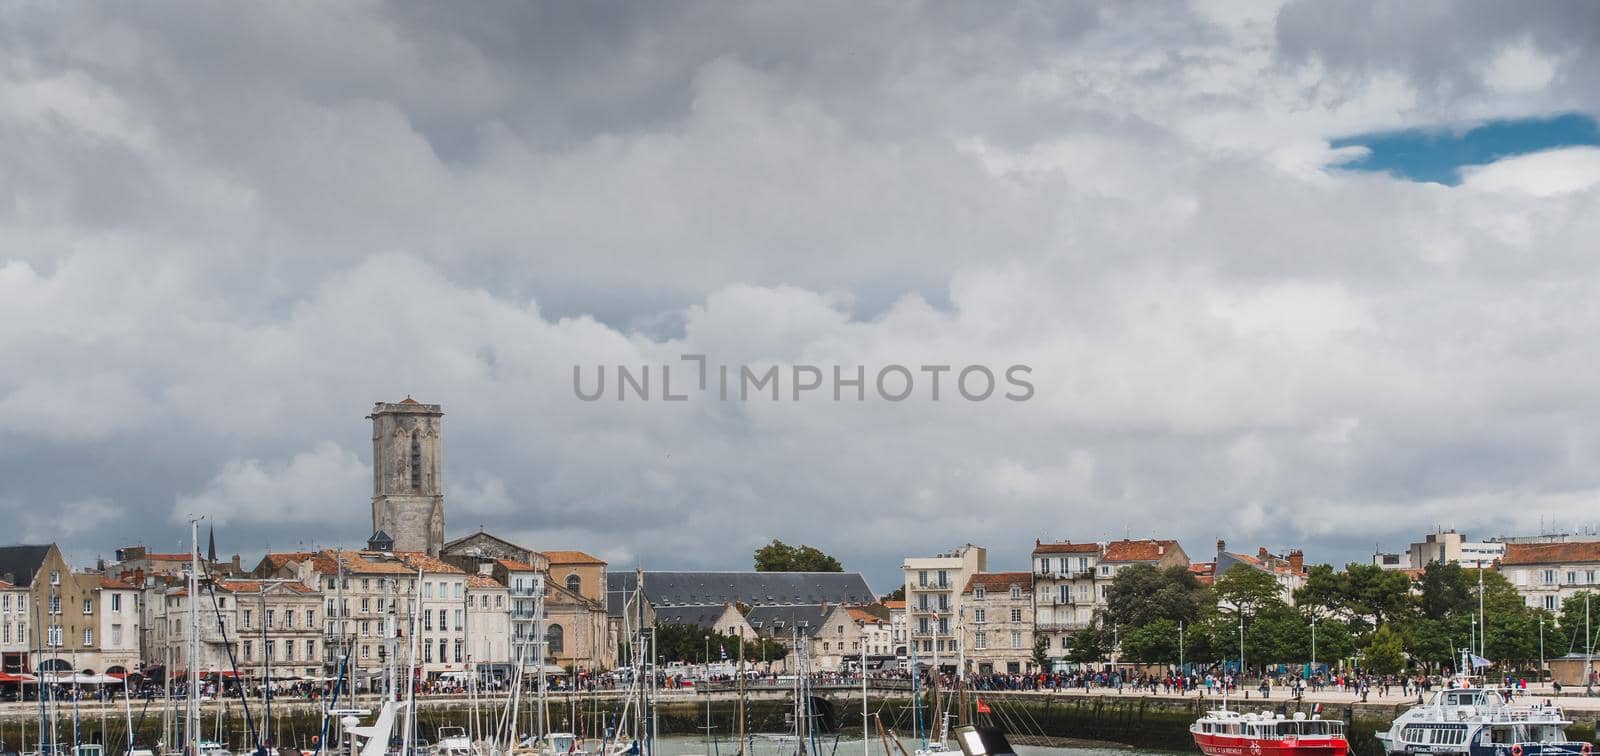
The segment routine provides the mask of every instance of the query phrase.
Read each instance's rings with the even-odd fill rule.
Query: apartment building
[[[1072,633],[1089,626],[1096,613],[1104,610],[1109,589],[1120,570],[1141,564],[1162,568],[1191,564],[1187,554],[1176,541],[1157,539],[1124,540],[1105,543],[1037,542],[1032,554],[1036,619],[1035,632],[1046,639],[1053,666],[1059,669],[1064,667]]]
[[[908,653],[909,636],[908,627],[908,615],[905,600],[889,600],[882,602],[889,615],[891,651],[896,657],[905,658]]]
[[[961,624],[968,672],[983,675],[998,673],[1015,674],[1032,671],[1036,665],[1033,660],[1034,630],[1035,625],[1033,588],[1035,576],[1030,572],[978,573],[970,577],[962,593]]]
[[[33,652],[32,626],[32,605],[29,588],[6,581],[0,581],[0,671],[9,674],[20,674],[31,670],[30,660]]]
[[[1222,577],[1236,566],[1241,565],[1271,575],[1279,585],[1281,598],[1290,605],[1294,605],[1294,592],[1305,586],[1307,575],[1303,553],[1299,550],[1291,550],[1284,554],[1271,554],[1266,547],[1260,547],[1255,554],[1228,552],[1225,540],[1217,540],[1217,550],[1212,573],[1214,577]]]
[[[939,658],[939,666],[950,671],[955,671],[961,638],[954,627],[961,608],[962,590],[972,575],[987,571],[987,551],[982,547],[967,544],[959,548],[930,557],[914,557],[903,560],[903,570],[911,649],[920,662],[931,663],[936,654]]]
[[[348,650],[350,667],[358,680],[374,680],[381,674],[387,654],[386,627],[392,626],[401,637],[410,638],[413,608],[417,609],[416,624],[417,664],[424,678],[467,670],[465,640],[467,574],[462,569],[420,552],[394,552],[370,549],[358,551],[320,551],[310,562],[314,569],[307,585],[320,587],[324,604],[324,671],[332,673]],[[404,663],[410,646],[410,641],[396,644],[396,654]]]
[[[1600,541],[1556,543],[1507,543],[1498,568],[1531,607],[1559,611],[1562,601],[1571,596],[1600,590]]]
[[[1096,599],[1102,594],[1098,585],[1109,579],[1109,574],[1102,580],[1100,565],[1103,547],[1100,543],[1042,542],[1037,541],[1031,556],[1033,565],[1035,608],[1035,632],[1046,640],[1050,655],[1057,665],[1064,663],[1072,633],[1089,626],[1097,609],[1102,605]]]
[[[467,619],[465,636],[467,640],[467,661],[473,671],[488,678],[510,679],[516,658],[512,642],[509,593],[507,586],[487,575],[475,574],[467,577]]]
[[[281,580],[223,580],[217,585],[232,595],[237,631],[235,660],[241,674],[252,680],[275,679],[319,676],[323,667],[325,634],[321,615],[325,607],[321,592],[297,581]]]
[[[881,604],[847,607],[850,616],[856,623],[867,654],[871,657],[885,657],[895,655],[893,628],[889,609]]]

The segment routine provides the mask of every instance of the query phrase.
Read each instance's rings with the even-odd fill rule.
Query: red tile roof
[[[428,573],[465,574],[464,570],[423,552],[395,552],[395,556],[400,559],[413,570],[420,569]]]
[[[1600,562],[1600,542],[1576,542],[1572,543],[1506,543],[1504,554],[1500,561],[1502,565],[1532,565]]]
[[[1157,562],[1178,546],[1174,540],[1122,540],[1110,542],[1106,546],[1102,561],[1109,562]]]
[[[497,588],[504,589],[506,586],[490,577],[482,575],[473,574],[468,576],[467,581],[468,589],[473,588],[486,589]]]
[[[962,593],[970,593],[978,586],[982,586],[986,591],[995,592],[1009,590],[1010,585],[1017,585],[1027,591],[1031,592],[1033,584],[1032,572],[1004,572],[1000,573],[980,573],[972,575]]]
[[[141,558],[150,561],[191,561],[191,555],[183,553],[153,553],[147,552]]]
[[[606,565],[605,561],[584,552],[567,550],[569,551],[549,551],[541,552],[551,565],[572,564],[595,564]]]
[[[534,567],[525,563],[507,559],[497,559],[496,562],[506,569],[510,571],[531,572],[536,571]]]
[[[104,589],[121,590],[139,590],[136,586],[131,585],[110,577],[101,575],[100,588]]]
[[[889,600],[883,602],[883,605],[890,610],[905,609],[907,603],[903,600]]]
[[[274,569],[280,568],[291,562],[303,562],[315,556],[315,552],[285,552],[281,553],[267,553],[263,559]]]
[[[1044,543],[1036,541],[1036,546],[1032,554],[1098,554],[1101,549],[1098,543],[1074,543],[1070,542]]]

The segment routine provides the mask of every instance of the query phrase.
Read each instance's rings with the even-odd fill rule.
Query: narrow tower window
[[[411,486],[414,488],[420,488],[421,484],[421,452],[419,439],[416,433],[413,433],[411,438],[410,457],[410,472]]]

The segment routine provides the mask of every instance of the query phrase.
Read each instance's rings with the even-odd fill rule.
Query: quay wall
[[[1016,743],[1041,745],[1077,741],[1102,741],[1151,750],[1194,752],[1187,727],[1219,701],[1215,698],[1138,695],[1096,695],[987,692],[980,695],[993,712],[979,719],[1004,728]],[[711,728],[718,738],[727,739],[737,730],[737,700],[732,693],[714,692],[709,694],[675,693],[662,696],[656,713],[662,734],[699,735],[705,732],[709,696]],[[1394,718],[1411,704],[1392,699],[1384,702],[1324,703],[1321,717],[1349,722],[1351,756],[1381,756],[1372,733],[1387,729]],[[321,724],[320,710],[314,702],[274,702],[273,725],[280,744],[308,749]],[[746,709],[746,732],[789,732],[792,703],[788,691],[751,692]],[[38,746],[38,703],[0,704],[0,741],[12,748],[31,751]],[[581,698],[575,707],[582,713],[582,725],[571,720],[575,705],[560,696],[550,698],[551,729],[595,732],[602,713],[615,710],[616,696]],[[119,748],[127,731],[122,706],[78,705],[78,740],[99,743],[102,714],[112,752]],[[207,702],[202,713],[208,739],[220,732],[236,753],[249,740],[239,702]],[[910,697],[898,691],[874,691],[866,703],[869,712],[880,717],[885,727],[905,738],[914,734]],[[430,741],[440,725],[466,726],[473,709],[462,699],[419,700],[419,731]],[[831,701],[846,738],[861,732],[861,691],[836,689],[818,693]],[[150,744],[160,737],[163,714],[159,701],[145,707],[136,702],[131,715],[141,744]],[[1312,703],[1277,699],[1242,701],[1231,702],[1236,710],[1311,715]],[[1574,722],[1568,733],[1576,739],[1594,741],[1597,712],[1567,709]],[[69,703],[55,711],[57,742],[73,741],[73,712]],[[504,700],[478,705],[479,728],[492,729]],[[523,731],[531,729],[530,703],[523,703]],[[253,700],[250,708],[259,723],[263,709]],[[372,701],[363,701],[357,706],[372,709]]]

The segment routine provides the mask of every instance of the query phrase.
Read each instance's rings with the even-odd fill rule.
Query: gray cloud
[[[445,404],[450,531],[486,526],[538,545],[584,548],[630,564],[735,567],[770,537],[818,543],[886,585],[900,557],[970,540],[991,545],[998,566],[1019,564],[1031,538],[1175,534],[1198,556],[1215,538],[1308,548],[1313,559],[1348,560],[1441,523],[1485,533],[1587,523],[1599,484],[1593,399],[1596,188],[1583,159],[1506,162],[1453,189],[1326,171],[1331,135],[1597,106],[1576,83],[1595,57],[1588,7],[1549,4],[1524,17],[1374,7],[1357,37],[1315,3],[1239,13],[1224,3],[1158,6],[891,4],[837,8],[678,3],[645,5],[35,6],[7,10],[0,39],[0,508],[46,538],[41,512],[72,512],[57,536],[80,563],[131,539],[171,547],[188,511],[212,513],[225,549],[353,542],[367,536],[368,403],[410,395]],[[761,364],[1030,363],[1040,391],[1031,403],[584,404],[570,394],[571,365],[660,363],[690,352]]]

